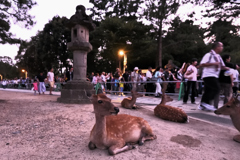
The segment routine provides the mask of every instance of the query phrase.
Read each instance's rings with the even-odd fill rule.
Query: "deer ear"
[[[93,95],[88,98],[91,100],[97,99],[97,96],[93,94],[91,94]]]

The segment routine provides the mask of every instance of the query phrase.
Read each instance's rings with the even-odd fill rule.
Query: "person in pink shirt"
[[[34,80],[33,87],[34,95],[36,95],[36,91],[38,91],[38,85],[37,80]]]

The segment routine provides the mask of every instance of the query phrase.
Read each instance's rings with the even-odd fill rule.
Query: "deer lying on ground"
[[[112,155],[129,150],[136,148],[133,144],[143,145],[144,141],[148,140],[152,140],[158,138],[153,133],[151,128],[147,121],[139,117],[129,116],[131,115],[121,114],[117,115],[119,111],[119,108],[114,106],[111,102],[111,100],[103,94],[99,94],[97,95],[93,95],[91,99],[94,107],[95,116],[96,118],[96,122],[91,132],[90,137],[90,141],[88,147],[92,150],[96,148],[103,149],[108,149],[109,154]]]
[[[167,105],[165,104],[168,102],[172,101],[174,100],[165,94],[165,90],[163,88],[162,93],[162,99],[160,103],[160,104],[155,107],[154,112],[155,116],[156,116],[162,119],[170,121],[184,123],[188,121],[188,117],[186,113],[181,109]],[[164,88],[166,88],[165,86]]]
[[[132,97],[124,98],[121,103],[121,106],[128,109],[134,109],[139,108],[134,104],[136,103],[136,99],[139,97],[142,97],[143,95],[138,93],[135,91],[131,91],[131,93]]]
[[[232,122],[236,129],[240,132],[240,102],[237,97],[239,96],[237,95],[236,97],[232,97],[229,101],[220,108],[215,111],[214,113],[218,115],[230,115]],[[240,143],[240,135],[237,135],[233,137],[233,140]]]

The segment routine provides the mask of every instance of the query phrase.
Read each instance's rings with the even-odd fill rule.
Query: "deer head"
[[[236,97],[232,97],[229,101],[220,108],[215,111],[214,113],[218,115],[222,114],[223,115],[233,115],[239,112],[240,110],[240,102],[237,97],[239,96],[237,95]]]
[[[173,99],[165,94],[164,92],[162,95],[162,99],[160,103],[161,104],[167,104],[165,103],[169,102],[173,101]]]
[[[131,93],[132,97],[137,97],[135,98],[142,97],[143,97],[143,95],[137,92],[132,90]]]
[[[92,95],[91,100],[93,104],[94,108],[95,115],[96,114],[98,114],[103,116],[108,115],[114,114],[117,115],[119,111],[119,108],[114,106],[111,102],[111,99],[106,96],[107,95],[101,94],[97,94],[99,95]]]

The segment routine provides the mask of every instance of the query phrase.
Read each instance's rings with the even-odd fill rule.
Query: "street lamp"
[[[125,73],[125,69],[127,68],[127,57],[126,53],[122,50],[120,50],[119,53],[120,56],[124,56],[123,65],[123,73]],[[121,67],[120,60],[119,62],[119,69]]]
[[[25,77],[27,80],[27,71],[23,69],[22,70],[23,74],[25,71]]]

